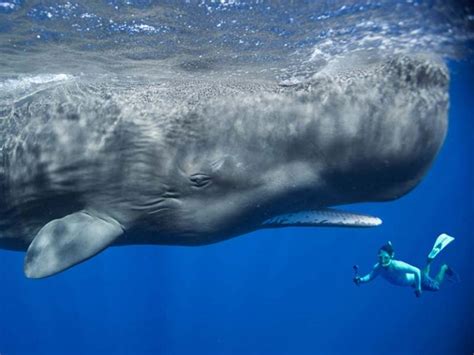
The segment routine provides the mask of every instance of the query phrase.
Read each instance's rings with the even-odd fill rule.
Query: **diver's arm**
[[[356,284],[366,283],[371,281],[372,280],[379,275],[380,266],[378,262],[377,264],[375,264],[371,272],[366,275],[362,277],[359,277],[357,281],[356,280]]]

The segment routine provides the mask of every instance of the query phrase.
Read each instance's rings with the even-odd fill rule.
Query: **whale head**
[[[308,79],[291,85],[255,80],[178,79],[158,84],[85,82],[78,80],[37,91],[16,103],[14,120],[2,122],[2,133],[9,132],[1,147],[0,194],[2,201],[0,216],[3,227],[0,242],[2,248],[26,250],[25,271],[29,277],[45,277],[61,271],[93,256],[111,244],[155,244],[200,245],[216,242],[262,228],[288,226],[374,226],[382,223],[378,218],[335,211],[332,206],[361,202],[393,200],[406,194],[422,180],[442,146],[447,131],[448,90],[449,78],[446,66],[439,60],[423,56],[397,56],[389,59],[343,59],[334,61]]]
[[[225,91],[193,110],[186,125],[196,136],[174,144],[171,162],[168,158],[161,169],[167,172],[167,220],[157,222],[173,244],[178,238],[174,234],[187,235],[181,240],[198,244],[212,242],[265,226],[265,222],[281,215],[359,202],[392,200],[403,196],[419,183],[433,162],[445,138],[447,127],[448,89],[449,77],[445,65],[439,60],[427,57],[398,56],[391,59],[352,63],[348,60],[326,68],[304,82],[275,89],[253,90],[238,90],[231,95],[226,95]],[[303,222],[308,225],[318,225],[318,223]]]
[[[447,132],[449,99],[448,95],[449,77],[447,68],[440,60],[427,57],[400,56],[351,71],[328,78],[326,73],[323,83],[329,82],[330,90],[325,91],[331,108],[332,133],[319,139],[326,142],[321,150],[330,161],[323,174],[324,179],[341,198],[343,203],[392,200],[401,197],[415,187],[422,179],[433,162],[443,143]]]

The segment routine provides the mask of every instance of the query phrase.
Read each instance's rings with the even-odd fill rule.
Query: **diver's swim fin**
[[[28,249],[26,254],[24,267],[25,275],[29,278],[40,278],[47,277],[62,271],[91,257],[103,250],[124,233],[122,226],[116,221],[110,217],[104,216],[99,217],[83,211],[80,211],[66,216],[60,219],[53,220],[44,226],[33,240]]]
[[[429,259],[434,259],[439,253],[442,250],[456,238],[454,238],[444,233],[440,235],[439,235],[435,242],[433,247],[428,256]]]
[[[349,227],[373,227],[382,224],[381,219],[371,216],[352,213],[331,209],[323,209],[317,210],[305,211],[280,215],[270,218],[263,222],[263,227],[290,227],[311,226],[315,226],[319,227],[324,226]]]

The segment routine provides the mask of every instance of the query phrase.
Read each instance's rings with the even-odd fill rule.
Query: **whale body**
[[[293,226],[325,226],[366,227],[381,224],[379,218],[334,210],[334,206],[359,202],[392,200],[403,196],[419,183],[433,162],[446,136],[449,75],[446,67],[440,60],[424,56],[398,56],[393,58],[354,63],[348,60],[329,65],[304,81],[280,83],[268,80],[219,80],[202,78],[165,80],[156,83],[107,81],[74,77],[50,82],[23,95],[3,93],[0,126],[0,248],[26,251],[24,269],[27,277],[38,278],[53,275],[90,258],[111,245],[148,244],[203,245],[224,240],[262,228]]]

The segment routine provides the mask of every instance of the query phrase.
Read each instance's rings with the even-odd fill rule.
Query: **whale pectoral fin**
[[[285,214],[273,217],[263,222],[263,227],[283,227],[316,226],[320,227],[323,226],[350,227],[372,227],[380,225],[382,222],[379,218],[366,215],[363,215],[330,209],[324,209],[320,210],[316,210]]]
[[[121,235],[123,234],[123,230],[120,224],[116,221],[109,218],[105,219],[96,217],[85,212],[77,212],[60,219],[54,220],[45,225],[38,233],[28,248],[25,260],[24,269],[25,275],[29,278],[43,278],[60,272],[90,258],[103,250]]]

